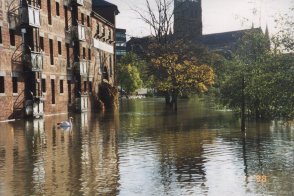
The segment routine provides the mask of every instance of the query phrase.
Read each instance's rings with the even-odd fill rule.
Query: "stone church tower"
[[[174,35],[178,37],[195,38],[202,36],[202,15],[201,0],[174,0]]]

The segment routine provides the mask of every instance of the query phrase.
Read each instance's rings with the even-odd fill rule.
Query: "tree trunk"
[[[244,93],[245,87],[245,80],[243,76],[242,81],[242,90],[241,105],[241,131],[244,132],[245,132],[246,129],[245,124],[245,91]]]
[[[260,120],[261,116],[260,118],[260,101],[257,99],[254,104],[255,106],[255,119],[256,121]]]
[[[170,96],[168,91],[166,91],[165,94],[165,102],[167,106],[170,105],[171,105],[171,103]]]
[[[172,107],[175,112],[177,112],[177,108],[178,110],[177,105],[177,99],[178,93],[173,91],[172,94]]]

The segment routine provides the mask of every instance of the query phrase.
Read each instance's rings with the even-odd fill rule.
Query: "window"
[[[87,81],[84,81],[84,92],[87,92]]]
[[[55,80],[53,79],[51,79],[51,103],[54,104],[55,104]]]
[[[87,26],[90,27],[90,18],[87,14]]]
[[[110,71],[109,69],[110,75],[111,77],[113,73],[112,68],[113,70],[112,59],[112,58],[110,55],[109,60],[109,67]]]
[[[83,59],[86,59],[86,49],[87,48],[83,47]]]
[[[92,90],[93,86],[91,81],[89,81],[89,92],[92,93]]]
[[[62,55],[62,50],[61,41],[58,41],[58,54],[61,55]]]
[[[100,27],[102,28],[102,36],[105,36],[105,30],[106,30],[104,26]]]
[[[67,31],[68,27],[68,11],[67,7],[64,7],[65,23],[65,28]]]
[[[40,48],[43,52],[44,50],[44,37],[40,37]]]
[[[46,80],[44,77],[41,81],[42,91],[44,93],[46,93]]]
[[[48,24],[51,25],[52,25],[52,21],[51,10],[51,0],[47,0],[47,4],[48,14]]]
[[[56,2],[56,15],[59,16],[60,16],[60,9],[59,2]]]
[[[5,89],[4,76],[0,76],[0,93],[5,93]]]
[[[15,46],[15,31],[10,29],[9,31],[10,35],[10,44],[11,46]]]
[[[71,98],[71,82],[72,81],[68,80],[68,103],[72,104],[71,103],[72,101]]]
[[[66,57],[67,63],[67,67],[70,67],[70,48],[68,43],[66,43]]]
[[[41,10],[42,8],[42,3],[41,5],[42,0],[38,0],[38,5]]]
[[[50,53],[50,61],[51,65],[54,65],[54,57],[53,54],[54,56],[53,49],[53,40],[51,39],[49,39],[49,43]]]
[[[61,94],[64,93],[63,82],[63,80],[60,80],[60,92]]]
[[[110,28],[108,32],[109,34],[108,35],[108,39],[111,40],[112,38],[112,32]]]
[[[18,93],[18,78],[16,77],[12,77],[13,93]]]
[[[2,27],[0,25],[0,44],[4,43],[3,42],[2,37]]]
[[[83,26],[84,24],[84,15],[85,14],[81,13],[81,22]]]
[[[91,60],[91,49],[88,49],[88,60]]]
[[[97,35],[100,35],[100,27],[99,23],[97,23],[97,27],[96,32]]]

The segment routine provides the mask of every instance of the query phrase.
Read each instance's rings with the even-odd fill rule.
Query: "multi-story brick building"
[[[115,17],[118,13],[117,7],[111,3],[111,10],[106,10],[110,17],[101,16],[97,11],[107,9],[95,4],[96,0],[14,0],[10,1],[0,0],[0,104],[2,108],[0,115],[0,120],[20,118],[26,116],[39,117],[48,114],[66,113],[70,110],[81,112],[95,109],[99,100],[98,93],[100,84],[104,81],[114,86],[114,79],[115,49],[114,45],[115,33]]]

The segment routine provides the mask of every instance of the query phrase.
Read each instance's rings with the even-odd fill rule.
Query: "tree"
[[[166,103],[172,105],[176,112],[177,108],[177,98],[180,93],[195,92],[204,92],[213,84],[214,78],[214,72],[208,65],[208,51],[194,43],[191,43],[177,38],[170,33],[173,21],[174,10],[173,6],[174,0],[154,0],[157,9],[151,9],[152,1],[150,0],[146,0],[146,4],[147,10],[145,11],[140,10],[136,11],[142,20],[150,26],[152,35],[148,41],[148,45],[144,48],[145,54],[144,56],[148,62],[148,66],[147,71],[148,75],[153,77],[154,81],[154,88],[164,92],[166,99]]]
[[[146,10],[137,9],[133,9],[139,16],[143,22],[150,26],[151,32],[151,33],[156,39],[158,43],[165,43],[167,40],[169,32],[171,32],[174,8],[173,10],[173,0],[154,0],[153,2],[149,0],[145,0],[146,4]],[[156,9],[153,9],[152,5],[155,4]]]
[[[124,65],[130,64],[135,67],[136,67],[139,73],[140,73],[140,77],[143,83],[142,85],[145,87],[149,87],[150,83],[150,78],[147,72],[147,65],[146,61],[140,59],[136,54],[132,52],[128,52],[120,61],[119,66]]]
[[[252,31],[243,36],[233,57],[233,59],[226,61],[225,66],[223,80],[221,83],[221,90],[222,100],[225,105],[234,110],[240,112],[242,125],[245,121],[245,116],[251,117],[257,119],[265,119],[279,118],[288,119],[294,117],[294,80],[293,76],[294,72],[294,57],[290,54],[277,54],[272,52],[269,47],[267,36],[261,32],[256,31]],[[243,130],[246,128],[242,126]]]
[[[182,61],[178,54],[171,54],[167,53],[159,57],[152,59],[152,64],[153,64],[156,77],[155,82],[157,89],[163,91],[171,93],[171,106],[173,106],[174,110],[177,111],[177,98],[180,93],[197,92],[203,92],[207,91],[209,86],[211,86],[214,82],[214,73],[212,69],[207,65],[198,63],[196,58],[191,59]]]
[[[121,86],[121,88],[125,90],[127,94],[133,93],[133,92],[141,87],[143,82],[142,81],[140,75],[140,71],[138,70],[144,70],[145,65],[144,61],[140,61],[136,55],[132,53],[128,53],[123,57],[122,58],[118,67],[118,80]]]
[[[273,38],[272,40],[273,40],[275,52],[281,51],[292,52],[294,51],[294,28],[293,30],[294,22],[294,14],[293,16],[294,7],[291,7],[289,13],[293,13],[291,14],[287,14],[281,15],[276,19],[278,32]]]
[[[224,104],[230,108],[240,112],[241,118],[241,130],[244,131],[245,129],[245,111],[255,116],[255,119],[259,119],[265,115],[263,105],[263,101],[260,88],[260,77],[263,73],[263,68],[267,65],[268,61],[267,61],[270,54],[270,50],[267,37],[262,33],[261,29],[251,29],[251,31],[247,32],[239,41],[237,48],[234,54],[232,59],[227,61],[226,64],[227,69],[225,73],[224,81],[222,82],[221,89],[222,100]]]

